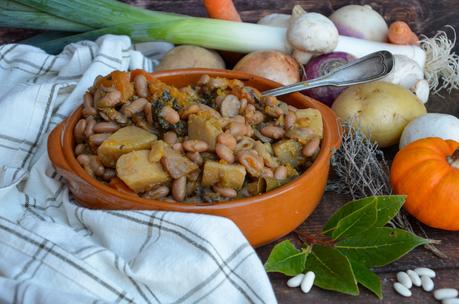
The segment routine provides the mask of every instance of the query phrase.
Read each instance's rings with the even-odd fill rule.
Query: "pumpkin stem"
[[[458,169],[459,169],[459,148],[450,156],[449,161],[450,165],[455,168]]]

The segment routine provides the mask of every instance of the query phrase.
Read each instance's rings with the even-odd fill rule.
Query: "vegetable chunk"
[[[244,182],[246,171],[244,167],[240,165],[228,164],[224,164],[214,161],[206,161],[204,167],[202,181],[202,185],[206,187],[219,183],[222,187],[236,189],[240,189]]]
[[[215,149],[217,136],[222,132],[221,124],[216,118],[211,116],[209,112],[200,112],[197,114],[191,115],[188,121],[188,133],[189,139],[193,139],[205,141],[209,146],[209,150],[214,151]]]
[[[305,162],[305,159],[302,153],[303,146],[295,140],[290,139],[288,140],[282,140],[278,142],[273,145],[273,150],[275,155],[278,159],[282,165],[290,164],[291,166],[295,167]]]
[[[319,110],[311,108],[306,109],[302,109],[295,112],[296,116],[296,121],[295,126],[299,128],[310,128],[314,130],[315,135],[321,139],[323,136],[323,125],[322,116]]]
[[[148,158],[150,150],[141,150],[139,151],[133,151],[121,156],[116,163],[116,169],[118,177],[132,190],[138,193],[150,190],[155,186],[169,181],[170,179],[169,175],[165,172],[159,162],[150,162]]]
[[[97,150],[97,154],[99,158],[106,167],[115,167],[116,162],[121,155],[138,150],[149,149],[152,143],[157,139],[156,135],[150,133],[140,128],[133,126],[129,126],[120,129],[103,142],[101,146]]]

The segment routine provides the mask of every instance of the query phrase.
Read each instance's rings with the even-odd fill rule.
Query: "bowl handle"
[[[48,137],[48,142],[47,146],[48,150],[48,155],[51,161],[55,167],[67,171],[71,171],[71,169],[65,158],[62,146],[62,142],[61,139],[66,121],[65,119],[64,121],[57,125],[53,130]]]

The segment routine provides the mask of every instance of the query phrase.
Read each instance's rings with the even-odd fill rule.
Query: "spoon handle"
[[[261,93],[266,96],[278,96],[322,86],[347,86],[374,81],[380,79],[386,75],[392,70],[394,63],[393,55],[387,51],[380,51],[368,55],[359,59],[350,62],[340,67],[321,77],[306,81],[265,91]]]

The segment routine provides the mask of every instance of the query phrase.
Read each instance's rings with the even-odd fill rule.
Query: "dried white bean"
[[[301,273],[291,278],[287,281],[287,286],[290,287],[294,288],[295,287],[299,287],[303,281],[305,274]]]
[[[429,268],[424,267],[420,267],[413,270],[421,276],[426,276],[431,278],[435,278],[436,276],[436,275],[435,271]]]
[[[398,272],[397,274],[397,278],[398,282],[399,282],[407,288],[410,289],[412,286],[412,282],[410,278],[407,273],[403,272]]]
[[[458,290],[453,288],[441,288],[443,289],[438,289],[434,291],[434,298],[440,301],[442,300],[454,298],[458,296]]]
[[[450,298],[448,299],[442,300],[442,304],[459,304],[459,298]]]
[[[422,286],[421,285],[421,280],[418,274],[412,270],[407,270],[407,273],[411,280],[413,284],[414,285],[418,287]]]
[[[396,292],[405,297],[410,297],[412,294],[410,290],[400,283],[399,282],[395,282],[397,283],[394,283],[393,288],[394,288]]]
[[[315,273],[311,271],[308,271],[305,275],[305,276],[302,282],[301,281],[301,286],[300,286],[303,293],[308,293],[311,289],[313,285],[315,278]]]
[[[433,290],[434,288],[434,284],[431,278],[427,276],[423,275],[421,277],[421,284],[424,291],[429,292]]]

